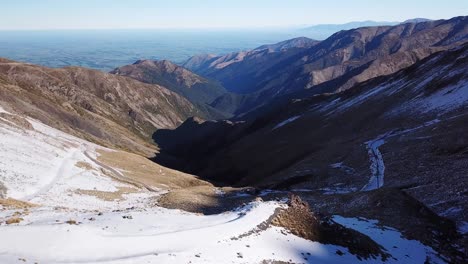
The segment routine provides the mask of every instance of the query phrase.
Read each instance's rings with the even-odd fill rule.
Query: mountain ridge
[[[409,66],[415,62],[435,52],[448,49],[459,44],[467,41],[468,36],[467,17],[457,17],[447,20],[430,21],[419,23],[409,23],[392,26],[368,27],[337,32],[327,39],[316,44],[309,48],[288,49],[282,52],[264,53],[255,50],[222,57],[211,57],[201,65],[194,65],[190,70],[219,81],[231,92],[242,94],[244,104],[239,105],[236,114],[241,114],[252,109],[274,97],[305,89],[313,90],[315,86],[340,78],[344,81],[340,85],[326,92],[336,92],[348,89],[356,83],[378,76],[392,73]],[[341,78],[352,72],[348,79]]]
[[[77,67],[70,67],[55,69],[5,60],[0,63],[0,86],[1,100],[5,107],[10,107],[54,127],[103,145],[116,147],[150,155],[154,152],[155,147],[151,143],[151,135],[157,128],[174,128],[188,117],[200,114],[196,108],[187,100],[161,86],[145,84],[129,78],[117,76],[93,70]]]
[[[186,98],[198,107],[206,119],[217,119],[230,117],[229,112],[210,107],[210,105],[216,98],[228,92],[218,83],[198,75],[188,70],[183,67],[166,60],[139,60],[132,64],[119,67],[110,72],[112,74],[129,77],[145,83],[161,85]]]

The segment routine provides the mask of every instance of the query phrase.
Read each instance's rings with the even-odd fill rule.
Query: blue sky
[[[282,27],[330,23],[343,23],[351,21],[373,20],[380,21],[402,21],[409,18],[420,17],[435,19],[464,15],[468,15],[468,0],[389,0],[324,0],[320,1],[310,0],[178,0],[29,0],[4,0],[1,4],[0,29],[14,30],[19,29],[100,29],[155,28],[245,28]]]

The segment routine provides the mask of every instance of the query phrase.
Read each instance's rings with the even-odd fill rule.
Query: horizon
[[[31,0],[20,0],[3,4],[4,13],[0,19],[0,31],[49,31],[72,30],[175,30],[180,31],[189,30],[204,30],[208,31],[225,30],[284,30],[323,24],[343,24],[351,22],[373,21],[382,22],[402,22],[409,19],[424,18],[435,20],[463,16],[468,13],[468,5],[465,1],[457,0],[448,5],[442,2],[432,3],[428,5],[425,1],[419,0],[409,2],[402,0],[395,0],[389,5],[361,0],[353,1],[353,3],[341,3],[337,1],[329,1],[325,3],[317,1],[295,0],[294,5],[289,2],[260,0],[254,2],[246,0],[219,3],[218,1],[210,0],[195,3],[186,0],[169,3],[165,1],[136,0],[131,2],[120,0],[107,0],[97,1],[85,0],[74,2],[54,0],[35,1]],[[333,10],[333,15],[329,16],[329,10]]]

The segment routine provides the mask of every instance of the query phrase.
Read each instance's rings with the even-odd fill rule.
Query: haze
[[[421,0],[409,1],[402,0],[384,1],[368,1],[364,0],[350,1],[321,1],[299,0],[288,1],[272,0],[264,0],[250,1],[246,0],[226,1],[207,0],[203,1],[191,1],[187,0],[175,1],[147,0],[102,0],[98,1],[92,0],[69,1],[55,0],[18,0],[2,2],[2,15],[0,19],[0,30],[24,30],[37,29],[41,30],[62,29],[118,29],[141,28],[256,28],[269,27],[286,27],[328,23],[345,23],[351,21],[373,20],[380,21],[403,21],[410,18],[421,17],[432,19],[450,18],[468,13],[468,2],[463,0],[445,1],[425,1]]]

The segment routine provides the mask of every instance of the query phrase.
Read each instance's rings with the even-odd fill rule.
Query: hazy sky
[[[241,28],[289,26],[329,23],[343,23],[351,21],[373,20],[380,21],[402,21],[410,18],[421,17],[436,19],[464,15],[468,15],[468,0],[337,0],[175,0],[0,0],[1,11],[0,22],[0,29],[92,29],[113,28],[117,29],[132,28]]]

